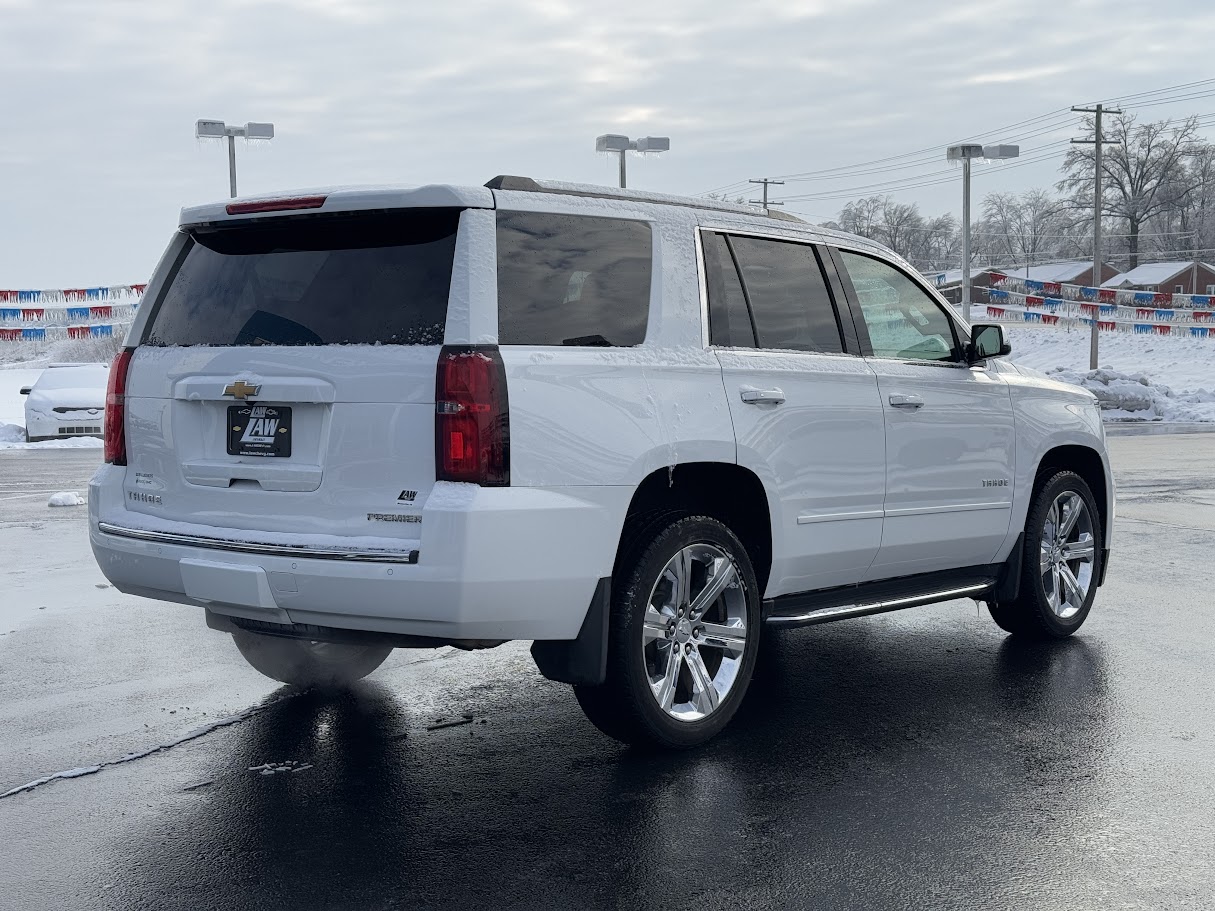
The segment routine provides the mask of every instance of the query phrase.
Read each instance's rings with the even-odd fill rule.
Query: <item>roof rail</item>
[[[806,223],[801,219],[788,213],[772,211],[765,212],[759,208],[700,197],[690,197],[587,184],[577,184],[546,180],[540,181],[527,177],[507,175],[498,175],[484,185],[491,190],[501,190],[556,194],[591,198],[628,200],[728,212],[800,223]]]

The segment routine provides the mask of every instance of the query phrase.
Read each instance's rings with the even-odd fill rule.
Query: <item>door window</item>
[[[844,349],[835,309],[816,252],[811,245],[778,240],[733,236],[729,240],[741,271],[743,285],[761,348],[830,353],[842,353]]]
[[[839,252],[851,279],[870,338],[874,357],[927,361],[955,361],[959,359],[957,341],[951,320],[932,297],[905,274],[888,264],[871,257],[846,251]]]

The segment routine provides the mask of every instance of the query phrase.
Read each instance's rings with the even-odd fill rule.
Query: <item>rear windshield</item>
[[[644,341],[649,310],[652,261],[651,227],[644,222],[611,218],[520,212],[498,212],[497,221],[499,340],[501,344],[552,346],[634,346]]]
[[[386,213],[270,219],[241,225],[191,230],[185,249],[172,265],[173,274],[153,313],[144,344],[167,346],[208,346],[372,344],[437,345],[443,342],[459,209],[415,209]]]

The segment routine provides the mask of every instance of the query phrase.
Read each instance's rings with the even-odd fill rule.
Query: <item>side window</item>
[[[891,265],[865,255],[840,250],[841,258],[852,282],[876,357],[930,361],[953,361],[958,359],[956,340],[951,321],[935,300],[909,278]]]
[[[834,306],[814,248],[807,244],[732,235],[730,240],[736,255],[761,348],[842,354],[844,348]]]
[[[710,344],[727,347],[756,347],[755,335],[742,287],[726,238],[721,234],[701,233],[704,252],[709,309],[710,333]]]
[[[500,211],[497,216],[499,343],[509,345],[634,346],[644,341],[649,314],[652,259],[651,229],[647,223],[621,219],[539,213]]]

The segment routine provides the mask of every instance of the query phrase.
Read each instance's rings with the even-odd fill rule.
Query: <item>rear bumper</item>
[[[325,553],[294,552],[280,542],[252,545],[234,540],[256,538],[256,532],[157,521],[124,508],[123,469],[104,464],[94,476],[89,486],[90,540],[98,564],[113,586],[126,593],[207,608],[216,613],[259,620],[452,639],[575,639],[600,579],[611,574],[620,530],[632,490],[620,487],[542,489],[460,486],[458,492],[422,509],[421,536],[382,561],[365,550],[328,547]]]

